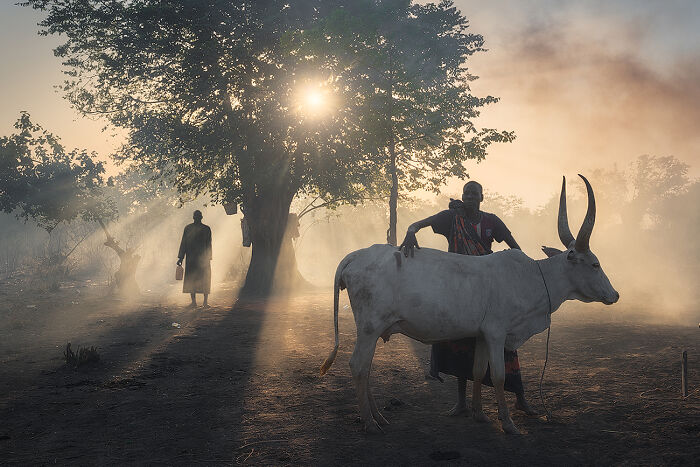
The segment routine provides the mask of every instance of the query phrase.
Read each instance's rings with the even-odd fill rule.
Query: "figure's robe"
[[[211,230],[208,226],[201,223],[193,223],[186,226],[183,233],[178,256],[179,259],[185,259],[185,271],[183,285],[183,293],[210,293],[211,285],[211,268],[210,263],[212,256]]]

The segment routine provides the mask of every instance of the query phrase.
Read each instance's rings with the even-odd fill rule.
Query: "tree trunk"
[[[389,203],[390,212],[389,213],[389,228],[387,232],[387,242],[392,245],[397,246],[397,214],[398,192],[398,180],[396,162],[396,157],[395,146],[392,139],[389,147],[390,159],[389,169],[392,182]]]
[[[103,244],[112,249],[118,256],[120,260],[119,267],[114,276],[116,288],[122,295],[132,295],[140,292],[135,276],[136,270],[140,260],[140,256],[136,254],[133,249],[129,249],[125,250],[119,246],[117,241],[111,235],[101,219],[98,219],[98,223],[103,230],[107,239]]]
[[[393,81],[390,77],[388,84],[386,93],[388,101],[388,146],[390,158],[389,165],[389,172],[391,176],[391,189],[389,201],[389,227],[387,231],[387,243],[397,246],[397,214],[398,192],[397,158],[396,155],[396,146],[393,129]],[[389,56],[389,67],[391,68],[391,53]]]
[[[279,256],[276,269],[274,276],[273,290],[278,293],[287,293],[295,289],[307,288],[312,285],[299,273],[294,247],[293,240],[288,227],[282,240]]]
[[[240,294],[244,298],[269,296],[273,291],[286,291],[300,284],[305,282],[298,270],[291,237],[285,235],[291,202],[291,198],[286,199],[282,196],[269,195],[256,197],[249,207],[245,207],[245,214],[249,224],[252,243],[252,255],[245,282]]]

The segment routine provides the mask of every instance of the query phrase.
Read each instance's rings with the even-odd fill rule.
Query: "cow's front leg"
[[[503,344],[500,339],[498,342],[489,342],[488,346],[489,350],[489,360],[491,372],[491,378],[494,386],[498,407],[499,420],[501,420],[501,425],[504,432],[510,434],[520,434],[520,432],[514,424],[509,414],[509,410],[505,400],[504,390],[505,374],[505,367],[503,355]]]
[[[482,337],[477,337],[475,347],[473,374],[474,381],[473,382],[472,409],[472,415],[474,420],[480,423],[486,423],[490,421],[483,411],[482,406],[481,390],[482,382],[487,370],[488,362],[488,350],[486,343]]]
[[[358,400],[361,419],[364,423],[365,431],[373,434],[382,432],[380,427],[373,417],[370,399],[369,386],[369,374],[378,336],[371,336],[358,332],[357,339],[353,353],[349,362]]]

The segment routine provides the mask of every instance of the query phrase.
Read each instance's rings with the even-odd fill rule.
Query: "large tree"
[[[299,113],[298,96],[302,87],[323,82],[333,86],[329,76],[320,76],[310,67],[308,58],[296,52],[287,39],[291,32],[305,29],[327,10],[335,8],[334,1],[297,1],[145,0],[134,2],[87,0],[29,0],[26,4],[48,13],[42,24],[44,34],[59,34],[67,40],[54,51],[63,60],[68,78],[63,87],[66,97],[84,115],[104,115],[111,123],[128,131],[128,142],[119,155],[145,165],[156,174],[171,178],[180,191],[197,195],[207,193],[216,201],[241,203],[249,224],[253,250],[244,291],[254,295],[269,291],[285,231],[291,200],[300,193],[320,196],[326,199],[353,199],[367,195],[368,179],[375,176],[348,142],[347,133],[353,130],[340,124],[345,118],[341,108],[330,118],[313,120]],[[347,109],[353,99],[337,96]]]
[[[389,227],[386,241],[396,245],[397,205],[399,194],[421,188],[437,192],[447,177],[465,178],[467,174],[464,162],[470,159],[481,160],[486,156],[486,149],[492,142],[512,142],[513,133],[489,128],[478,128],[474,121],[481,107],[499,100],[493,96],[477,97],[471,93],[469,83],[477,78],[467,70],[467,59],[475,53],[485,50],[483,36],[468,32],[468,21],[455,7],[452,1],[444,0],[437,4],[421,4],[406,0],[357,0],[318,23],[317,27],[305,33],[307,46],[317,54],[330,50],[336,59],[331,65],[339,79],[364,96],[355,112],[365,128],[365,148],[371,152],[389,190]]]
[[[63,60],[68,78],[63,87],[66,97],[84,115],[103,115],[114,125],[128,130],[128,140],[119,157],[137,161],[155,174],[171,178],[182,193],[207,194],[217,202],[241,203],[249,224],[253,251],[243,293],[259,294],[268,292],[278,263],[297,273],[290,241],[283,242],[291,202],[296,195],[310,196],[329,202],[352,202],[381,194],[388,173],[396,178],[402,166],[405,188],[412,188],[412,179],[437,186],[447,174],[464,175],[463,160],[480,155],[487,142],[508,138],[500,133],[487,131],[470,135],[475,109],[493,99],[477,99],[466,93],[469,75],[461,69],[465,57],[480,47],[479,38],[464,34],[465,20],[448,2],[420,7],[406,1],[280,0],[232,1],[214,0],[142,0],[135,2],[92,0],[29,0],[24,4],[46,11],[43,34],[60,34],[66,41],[54,51]],[[345,14],[353,29],[367,23],[361,34],[381,42],[392,35],[386,30],[395,19],[398,27],[413,28],[386,48],[348,39],[353,30],[338,35],[352,46],[353,61],[330,40],[309,53],[304,31],[311,32],[326,18],[343,18]],[[310,88],[333,97],[334,110],[316,119],[304,107],[302,93]],[[410,33],[420,32],[416,63],[411,67]],[[392,202],[395,207],[398,187],[395,179]],[[401,65],[384,66],[384,59],[394,60]],[[381,15],[380,24],[373,20],[375,14]]]

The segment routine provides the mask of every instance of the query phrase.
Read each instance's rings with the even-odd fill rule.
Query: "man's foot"
[[[211,308],[211,306],[207,303],[205,302],[202,306],[202,308]]]
[[[479,423],[490,423],[490,419],[486,416],[482,409],[476,409],[472,408],[472,416],[475,421]]]
[[[191,302],[188,306],[188,308],[196,308],[197,306],[196,302]]]
[[[524,397],[518,397],[515,404],[515,409],[519,410],[530,416],[534,416],[539,415],[537,411],[531,407]]]
[[[449,416],[458,416],[467,415],[469,411],[466,402],[461,401],[456,403],[454,407],[447,412],[448,417]]]

